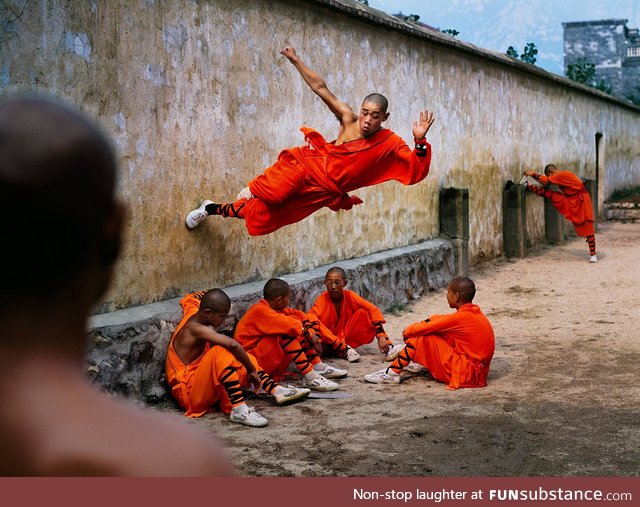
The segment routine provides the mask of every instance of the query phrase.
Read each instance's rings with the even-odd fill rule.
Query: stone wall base
[[[610,220],[628,222],[634,223],[640,220],[640,205],[629,203],[605,203],[605,219]]]

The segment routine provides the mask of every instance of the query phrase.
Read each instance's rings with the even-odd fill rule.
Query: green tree
[[[355,0],[358,2],[362,4],[367,6],[369,5],[368,0]]]
[[[526,44],[523,53],[519,55],[518,51],[514,46],[509,46],[505,54],[513,58],[518,59],[526,63],[531,64],[535,64],[537,60],[535,56],[538,52],[537,48],[536,48],[534,43],[530,42]]]
[[[573,63],[568,65],[566,72],[566,76],[571,80],[575,82],[589,86],[593,85],[595,81],[595,64],[586,60],[585,58],[579,58]]]
[[[600,79],[597,83],[593,85],[594,88],[608,94],[611,94],[612,89],[611,85],[607,85],[603,79]]]
[[[640,86],[636,86],[635,89],[637,93],[636,95],[635,93],[627,96],[626,98],[634,104],[638,106],[640,106]]]
[[[523,62],[528,63],[534,65],[537,60],[535,56],[538,52],[537,48],[536,48],[534,43],[530,42],[526,44],[524,51],[520,56],[520,58]]]
[[[518,52],[513,46],[509,46],[506,52],[507,55],[513,58],[517,58],[516,59],[519,57]]]
[[[570,80],[599,90],[607,94],[611,94],[611,86],[609,85],[602,79],[597,80],[595,64],[583,58],[579,58],[574,63],[567,65],[566,75]]]
[[[414,14],[410,14],[405,17],[405,20],[411,22],[416,23],[419,21],[420,17],[419,15]]]
[[[460,32],[454,29],[443,29],[442,32],[451,36],[455,38]]]

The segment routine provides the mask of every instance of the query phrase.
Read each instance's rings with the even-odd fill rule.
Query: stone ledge
[[[604,202],[604,215],[607,220],[629,222],[635,223],[635,222],[640,220],[640,205],[632,203],[616,203]]]
[[[171,335],[182,315],[178,297],[167,300],[99,315],[91,317],[88,340],[87,371],[90,378],[104,390],[149,403],[159,402],[169,397],[164,378],[164,357]],[[323,282],[327,269],[333,265],[339,265],[348,273],[349,287],[384,310],[395,304],[403,304],[428,292],[445,286],[455,275],[454,249],[450,241],[443,239],[433,239],[421,243],[322,266],[309,271],[282,276],[292,287],[291,305],[308,309],[324,288]],[[232,308],[224,327],[231,330],[247,309],[261,298],[265,280],[223,288],[233,301]]]

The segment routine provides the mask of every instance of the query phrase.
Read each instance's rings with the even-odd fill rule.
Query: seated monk
[[[361,297],[353,291],[345,289],[347,282],[346,272],[341,267],[332,267],[327,272],[325,278],[325,286],[327,290],[318,297],[307,315],[310,321],[320,323],[316,330],[325,347],[351,362],[355,362],[360,359],[360,355],[355,348],[372,342],[375,338],[381,353],[386,354],[387,360],[393,360],[402,349],[402,345],[393,345],[383,327],[385,320],[381,311],[374,305]]]
[[[425,137],[434,120],[433,114],[427,111],[420,112],[419,120],[413,123],[415,150],[411,150],[401,138],[390,130],[382,128],[382,123],[389,117],[387,99],[376,92],[365,97],[359,112],[355,113],[349,105],[339,100],[328,88],[323,78],[306,66],[290,46],[280,51],[294,66],[307,84],[323,101],[340,122],[337,139],[329,143],[316,131],[307,127],[302,128],[307,145],[288,149],[281,152],[276,162],[248,184],[239,194],[235,202],[218,204],[206,199],[200,207],[189,212],[186,218],[186,226],[191,230],[212,215],[244,219],[249,235],[266,235],[286,225],[298,222],[325,206],[334,211],[348,210],[363,201],[347,194],[357,189],[393,180],[406,185],[413,185],[423,180],[429,172],[431,157],[431,148]]]
[[[401,383],[403,369],[417,365],[426,368],[435,379],[446,384],[452,389],[487,386],[486,381],[495,347],[494,333],[491,325],[478,306],[472,303],[476,290],[473,281],[465,277],[453,278],[448,287],[447,299],[449,306],[456,309],[455,313],[447,315],[433,315],[427,319],[410,325],[403,332],[405,346],[390,367],[365,376],[366,381],[374,383]]]
[[[290,287],[286,281],[275,278],[266,282],[263,292],[264,298],[248,309],[236,326],[234,337],[246,350],[255,356],[266,372],[276,379],[282,378],[292,362],[303,377],[303,385],[313,390],[322,391],[334,391],[340,386],[330,380],[347,376],[347,371],[339,369],[322,362],[316,349],[320,349],[320,342],[304,313],[289,307]]]
[[[291,387],[286,388],[275,383],[272,377],[263,371],[254,357],[247,353],[237,341],[214,330],[222,324],[230,310],[231,300],[221,288],[188,294],[180,301],[185,313],[171,338],[166,359],[166,375],[172,395],[185,410],[188,417],[200,417],[217,406],[224,412],[230,414],[229,421],[255,427],[267,426],[268,420],[246,405],[241,388],[253,385],[258,392],[261,388],[273,396],[278,405],[284,405],[308,396],[310,390]]]

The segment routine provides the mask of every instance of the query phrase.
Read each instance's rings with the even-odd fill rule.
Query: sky
[[[457,38],[483,48],[504,52],[512,45],[522,54],[526,43],[533,42],[538,50],[536,65],[556,74],[564,75],[563,52],[563,33],[562,22],[599,20],[604,19],[628,19],[627,28],[640,28],[640,0],[373,0],[369,0],[369,6],[391,14],[416,14],[420,16],[419,21],[440,29],[454,29],[460,32]]]

